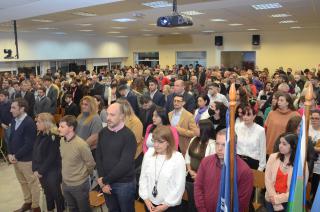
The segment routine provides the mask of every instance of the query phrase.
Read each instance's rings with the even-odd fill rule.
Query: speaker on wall
[[[260,45],[260,35],[252,35],[252,45]]]
[[[223,36],[215,36],[215,45],[218,46],[223,46]]]

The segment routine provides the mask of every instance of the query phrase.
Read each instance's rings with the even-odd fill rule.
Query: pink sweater
[[[150,130],[153,125],[154,124],[151,124],[147,127],[145,136],[143,142],[143,153],[146,153],[148,149],[147,144],[146,146],[146,142],[150,133]],[[178,150],[179,142],[179,136],[177,131],[175,127],[170,126],[171,130],[171,132],[172,132],[176,147],[176,150]]]

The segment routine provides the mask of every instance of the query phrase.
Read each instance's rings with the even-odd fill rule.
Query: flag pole
[[[313,87],[311,82],[307,88],[307,91],[305,97],[305,101],[304,105],[305,105],[304,111],[305,117],[305,153],[305,157],[303,158],[304,162],[303,176],[304,178],[304,185],[305,187],[305,183],[309,180],[307,178],[306,180],[306,175],[307,159],[307,155],[309,136],[309,131],[310,115],[310,111],[312,106],[313,94]]]
[[[235,143],[235,120],[236,100],[236,92],[235,83],[232,83],[229,92],[229,97],[230,103],[229,101],[230,109],[229,121],[230,125],[230,136],[229,134],[230,142],[230,153],[229,151],[230,161],[230,208],[232,212],[233,210],[234,190],[234,163]]]

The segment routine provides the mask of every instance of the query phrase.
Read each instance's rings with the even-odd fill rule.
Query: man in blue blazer
[[[149,91],[149,95],[151,98],[154,104],[158,105],[159,106],[164,107],[165,103],[166,103],[164,94],[159,91],[158,88],[158,81],[155,79],[153,78],[149,80],[149,87],[148,85]]]
[[[39,206],[40,192],[40,187],[38,179],[32,172],[32,161],[33,145],[36,138],[36,125],[32,118],[25,113],[28,109],[28,104],[26,100],[22,98],[18,98],[12,101],[10,112],[15,119],[11,122],[11,133],[9,138],[8,151],[8,156],[9,160],[13,165],[15,170],[16,176],[21,186],[23,192],[24,200],[25,201],[21,208],[15,211],[16,212],[32,210],[34,212],[42,212]]]
[[[122,97],[126,99],[127,99],[134,111],[137,117],[138,115],[139,117],[139,113],[140,109],[139,108],[137,96],[132,92],[131,92],[129,87],[127,86],[129,85],[123,84],[125,85],[121,85],[118,87],[118,91],[121,96]]]
[[[166,103],[165,108],[168,113],[172,111],[174,109],[173,105],[174,97],[177,95],[182,95],[185,103],[183,107],[188,111],[192,113],[193,113],[196,107],[196,105],[194,97],[186,92],[185,91],[185,85],[183,80],[176,80],[174,83],[174,93],[170,94],[167,98],[167,102]]]

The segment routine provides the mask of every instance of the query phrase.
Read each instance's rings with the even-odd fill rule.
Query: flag
[[[234,179],[233,204],[233,210],[231,210],[230,201],[230,173],[231,175],[230,166],[230,135],[229,114],[229,109],[226,114],[226,140],[225,147],[224,162],[221,173],[220,184],[220,189],[219,196],[217,204],[216,212],[238,212],[239,210],[238,200],[237,183],[237,171],[236,154],[234,151]]]
[[[320,187],[318,184],[318,187],[315,198],[314,199],[313,204],[311,210],[311,212],[318,212],[320,207]]]
[[[291,212],[302,211],[300,212],[305,211],[305,207],[306,203],[305,199],[306,191],[306,180],[308,179],[304,179],[304,169],[305,161],[306,145],[305,138],[306,140],[305,124],[306,124],[305,120],[305,116],[303,114],[302,120],[300,124],[300,130],[297,148],[296,149],[295,159],[294,161],[292,177],[290,186],[290,190],[288,204],[288,211]]]

